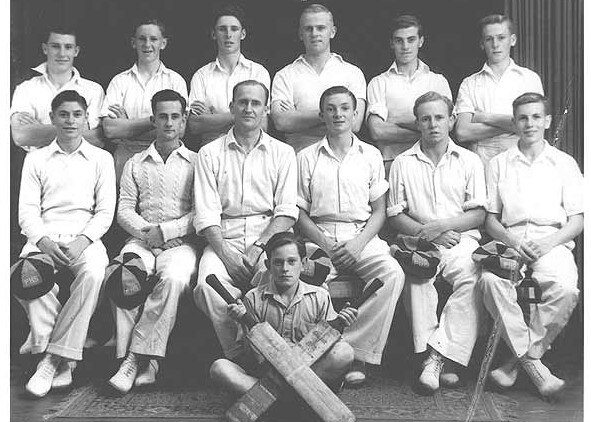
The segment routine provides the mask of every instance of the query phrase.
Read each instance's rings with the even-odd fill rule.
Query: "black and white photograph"
[[[584,295],[584,67],[584,0],[10,0],[9,5],[9,66],[6,130],[11,132],[6,164],[7,277],[10,283],[7,314],[8,415],[13,422],[179,422],[183,421],[276,422],[584,422],[585,336]]]

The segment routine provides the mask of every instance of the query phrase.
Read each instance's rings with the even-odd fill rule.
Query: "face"
[[[502,23],[486,25],[482,30],[481,48],[483,49],[487,57],[487,63],[492,64],[501,63],[509,59],[511,47],[516,44],[516,34],[511,34],[507,22]]]
[[[530,145],[544,140],[544,131],[550,127],[551,119],[551,115],[546,115],[543,103],[539,102],[540,103],[530,103],[519,106],[515,111],[513,121],[516,128],[516,132],[520,138],[520,144]]]
[[[156,103],[154,114],[151,118],[156,130],[156,139],[164,141],[175,141],[179,139],[184,131],[186,120],[186,116],[183,112],[180,101],[163,101]]]
[[[235,126],[239,129],[245,131],[261,129],[263,120],[268,111],[265,99],[265,93],[262,87],[257,85],[242,85],[237,91],[234,99],[230,104],[230,111],[234,117]]]
[[[293,244],[287,244],[275,249],[272,253],[268,262],[268,266],[271,274],[272,279],[278,291],[283,292],[296,285],[298,282],[302,268],[302,260],[298,252],[297,246]]]
[[[131,40],[132,47],[136,50],[138,61],[143,62],[151,62],[160,60],[160,52],[167,46],[167,39],[163,37],[161,30],[157,25],[151,24],[139,26]]]
[[[423,46],[424,38],[419,36],[417,27],[409,27],[396,30],[392,35],[391,46],[394,52],[396,63],[399,65],[410,64],[417,60],[419,49]]]
[[[448,108],[444,101],[439,100],[421,104],[417,110],[417,124],[418,128],[421,133],[421,142],[429,146],[435,145],[448,139],[450,130],[452,129],[455,121],[455,117],[449,115]]]
[[[52,123],[57,128],[57,136],[59,140],[77,140],[87,128],[87,113],[78,102],[73,101],[71,102],[64,102],[58,106],[56,110],[50,112],[50,116]]]
[[[325,122],[328,134],[333,135],[344,133],[351,132],[354,121],[357,115],[357,112],[353,105],[353,101],[349,95],[345,93],[329,95],[324,101],[323,108],[319,114],[320,118]]]
[[[74,35],[50,33],[47,42],[42,44],[42,49],[47,58],[47,63],[50,70],[65,71],[69,70],[73,67],[74,59],[79,54],[79,48],[76,44],[76,39]]]
[[[325,12],[318,13],[304,13],[300,19],[299,38],[303,41],[306,53],[320,53],[330,50],[330,39],[334,38],[336,33],[336,29],[329,14]]]
[[[246,33],[238,19],[233,16],[221,16],[217,21],[212,33],[213,40],[216,41],[218,52],[228,54],[238,52],[240,51],[241,40],[245,39]]]

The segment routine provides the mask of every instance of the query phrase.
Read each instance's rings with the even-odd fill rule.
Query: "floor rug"
[[[133,391],[122,397],[109,395],[105,386],[89,385],[74,390],[54,412],[46,417],[51,420],[65,420],[74,418],[111,419],[121,420],[128,418],[137,420],[155,418],[166,419],[223,420],[224,411],[233,403],[233,397],[213,387],[202,387],[198,389],[160,387],[150,391]],[[464,421],[467,410],[471,400],[473,385],[457,389],[442,389],[434,396],[423,396],[414,392],[407,383],[386,377],[372,376],[364,388],[343,390],[338,396],[351,408],[358,420],[369,421]],[[475,414],[474,421],[515,421],[515,411],[518,403],[502,394],[485,392]],[[282,409],[277,409],[272,420],[282,420],[293,419],[293,411],[290,417],[275,419]]]

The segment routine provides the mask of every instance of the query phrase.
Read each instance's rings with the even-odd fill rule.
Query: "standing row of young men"
[[[172,89],[182,94],[190,105],[186,138],[189,148],[195,150],[226,132],[233,122],[228,107],[233,86],[240,81],[254,79],[264,84],[270,91],[270,115],[276,128],[297,152],[322,138],[325,127],[318,115],[318,101],[322,92],[330,86],[343,85],[356,95],[358,110],[354,130],[358,133],[365,118],[372,139],[382,154],[387,174],[394,158],[412,145],[419,135],[412,113],[413,101],[428,90],[453,98],[445,76],[433,72],[418,56],[425,41],[421,22],[415,16],[403,15],[394,19],[390,32],[394,61],[389,69],[372,79],[367,87],[363,72],[331,50],[331,41],[337,33],[332,14],[325,6],[313,4],[304,9],[300,18],[299,35],[304,45],[304,53],[276,74],[272,86],[268,70],[243,56],[240,43],[246,36],[244,12],[238,7],[226,6],[214,15],[211,35],[217,46],[216,60],[200,68],[191,79],[189,92],[182,77],[164,65],[160,57],[168,42],[164,25],[155,19],[136,24],[131,42],[138,59],[131,68],[115,76],[104,93],[99,85],[81,77],[72,64],[80,50],[74,34],[64,29],[50,30],[47,41],[41,45],[48,61],[34,69],[42,74],[16,87],[11,109],[11,125],[14,142],[25,148],[46,146],[56,134],[47,117],[51,100],[60,90],[75,89],[85,97],[89,105],[89,129],[85,135],[90,142],[100,146],[105,138],[115,144],[116,175],[119,181],[125,161],[135,153],[146,149],[155,135],[149,121],[151,96],[160,89]],[[460,87],[456,103],[458,141],[466,144],[486,162],[496,154],[515,144],[516,138],[511,122],[511,101],[524,92],[544,93],[539,76],[530,70],[516,65],[510,57],[510,51],[516,40],[514,25],[507,16],[491,15],[481,19],[481,47],[487,55],[483,69],[465,79]]]
[[[151,97],[151,117],[130,118],[128,107],[116,102],[106,107],[112,115],[103,122],[104,130],[117,130],[131,142],[119,144],[127,153],[139,146],[141,137],[157,140],[123,164],[117,222],[132,236],[121,253],[135,253],[158,281],[144,304],[128,311],[117,307],[117,357],[126,357],[109,383],[123,394],[135,385],[153,384],[158,368],[156,358],[164,357],[167,339],[174,324],[179,295],[187,289],[197,261],[196,249],[185,238],[194,231],[205,236],[208,245],[200,259],[194,301],[211,319],[226,358],[241,361],[240,328],[226,313],[226,306],[203,280],[212,272],[237,297],[264,262],[265,244],[273,235],[290,229],[296,223],[301,234],[326,252],[337,271],[353,271],[366,283],[379,277],[386,285],[359,310],[342,337],[352,346],[354,361],[344,380],[353,385],[365,381],[364,363],[380,364],[396,303],[404,285],[404,272],[377,234],[388,216],[392,227],[402,233],[420,236],[438,245],[442,256],[440,270],[454,289],[438,324],[435,312],[437,299],[432,280],[407,280],[406,298],[411,318],[416,352],[430,350],[419,381],[430,391],[438,389],[444,358],[467,366],[478,331],[478,295],[475,289],[480,274],[470,257],[477,244],[486,206],[494,217],[486,218],[490,234],[513,246],[528,260],[537,262],[558,247],[566,265],[558,270],[540,264],[533,270],[547,284],[548,306],[540,308],[536,326],[538,343],[530,348],[530,328],[514,321],[519,316],[506,283],[502,289],[485,289],[485,302],[491,313],[505,305],[512,310],[506,341],[521,345],[512,349],[543,395],[555,393],[562,385],[538,360],[567,320],[577,300],[576,272],[570,251],[560,249],[582,230],[582,208],[579,197],[580,173],[574,162],[545,143],[542,129],[549,124],[549,114],[542,98],[534,94],[513,105],[514,130],[520,135],[520,148],[509,151],[538,172],[538,157],[549,157],[542,165],[562,165],[571,178],[555,185],[552,220],[531,215],[533,208],[508,216],[520,196],[506,195],[501,188],[494,208],[487,201],[482,162],[472,153],[454,144],[448,136],[454,122],[451,99],[430,89],[413,102],[414,126],[388,111],[388,96],[381,108],[369,109],[370,122],[417,132],[418,142],[394,159],[387,184],[383,163],[387,157],[352,134],[359,128],[365,105],[354,90],[341,85],[325,90],[318,79],[319,106],[312,106],[307,95],[289,87],[289,80],[312,82],[311,71],[320,77],[334,66],[348,66],[326,48],[335,31],[330,12],[317,5],[306,8],[299,23],[307,54],[282,71],[285,92],[292,90],[295,100],[274,100],[271,104],[286,125],[277,127],[290,134],[297,127],[326,134],[317,142],[302,136],[297,163],[294,149],[264,133],[270,92],[263,82],[248,79],[233,86],[229,105],[229,131],[194,154],[179,141],[192,117],[214,118],[216,107],[198,99],[190,104],[192,112],[187,120],[184,93],[166,88]],[[78,171],[71,165],[55,180],[49,177],[49,165],[37,162],[47,154],[70,161],[101,154],[81,137],[88,129],[86,100],[68,89],[55,98],[50,115],[58,137],[48,146],[27,156],[22,178],[31,182],[21,190],[20,223],[29,241],[21,257],[36,249],[49,255],[56,266],[69,266],[78,275],[72,289],[83,285],[89,270],[81,266],[108,226],[102,225],[100,233],[87,229],[99,216],[111,216],[114,211],[114,175],[106,161],[88,179],[96,202],[84,205],[74,195],[51,206],[59,189],[52,186],[58,181],[65,185]],[[57,285],[48,293],[31,301],[21,300],[30,318],[32,351],[46,353],[26,389],[36,396],[44,396],[53,385],[67,385],[71,379],[71,360],[80,360],[89,318],[97,302],[102,278],[93,277],[94,294],[61,306],[55,297]],[[149,32],[160,27],[150,23],[136,29],[137,65],[125,74],[141,85],[153,81],[154,75],[167,76],[161,63],[142,77],[142,57],[150,58],[166,45],[157,35]],[[274,304],[283,307],[282,323],[274,327],[295,343],[305,332],[286,328],[296,322],[292,296],[287,303],[279,296]],[[397,29],[392,45],[402,44],[400,57],[410,56],[408,44],[422,45],[419,25]],[[478,127],[501,125],[506,117],[480,112],[476,105],[470,123]],[[54,225],[73,209],[84,210],[84,227]],[[232,47],[241,33],[220,17],[223,46]],[[503,228],[533,224],[545,228],[520,234],[519,242]],[[60,336],[69,326],[68,311],[81,318],[75,335]],[[490,41],[492,54],[509,53],[495,33]],[[16,113],[20,128],[43,129]],[[500,373],[511,380],[516,368],[514,359]],[[530,201],[537,206],[536,178],[528,178],[534,190]],[[509,158],[507,152],[491,163],[490,168]],[[485,286],[496,286],[500,283],[487,275]],[[451,371],[444,382],[457,383],[457,376]],[[506,22],[485,25],[508,30]],[[40,194],[27,198],[32,184]],[[429,72],[416,60],[419,75]],[[495,78],[485,67],[482,77]],[[564,273],[569,272],[568,284],[563,281]],[[509,334],[515,324],[521,328]]]

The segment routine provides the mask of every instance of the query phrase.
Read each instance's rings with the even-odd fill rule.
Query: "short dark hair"
[[[77,39],[77,33],[76,29],[72,26],[67,24],[51,24],[46,27],[44,34],[44,38],[43,43],[47,42],[51,34],[72,35]]]
[[[482,36],[482,32],[485,26],[493,24],[498,24],[507,23],[507,26],[511,34],[516,34],[516,27],[515,23],[511,19],[511,18],[506,15],[500,14],[492,14],[484,17],[480,19],[479,24],[480,33]]]
[[[322,94],[320,98],[319,103],[320,111],[323,111],[323,106],[327,98],[332,95],[339,94],[345,94],[349,95],[352,100],[353,106],[355,110],[357,107],[357,100],[354,94],[347,88],[343,86],[334,86],[325,90]]]
[[[394,18],[392,22],[391,27],[390,35],[393,36],[394,32],[400,29],[404,29],[412,27],[417,27],[419,37],[423,37],[423,29],[422,25],[420,21],[416,16],[412,15],[404,14],[406,15],[400,15]]]
[[[220,17],[225,16],[232,16],[236,18],[240,23],[243,29],[246,29],[247,24],[246,19],[246,15],[243,8],[239,5],[234,3],[230,3],[216,9],[214,12],[212,23],[212,29],[216,29],[215,28]]]
[[[252,80],[248,80],[242,81],[238,83],[233,87],[232,96],[232,101],[234,101],[237,93],[238,89],[243,86],[259,86],[263,88],[265,96],[265,102],[263,103],[267,104],[268,103],[269,95],[269,91],[267,87],[262,83],[258,81],[254,80],[250,79]]]
[[[331,11],[325,6],[321,4],[315,3],[314,3],[305,7],[302,11],[300,15],[300,19],[301,21],[301,17],[305,14],[318,13],[327,13],[329,16],[334,26],[334,17]]]
[[[155,25],[159,28],[163,38],[167,38],[166,27],[163,21],[157,18],[153,17],[144,17],[136,20],[133,27],[132,36],[135,36],[136,31],[140,26],[147,25]]]
[[[416,99],[413,108],[413,112],[414,116],[418,119],[418,109],[420,105],[425,103],[437,101],[443,101],[446,105],[448,109],[449,116],[451,116],[453,112],[453,104],[451,100],[446,96],[434,91],[429,91]]]
[[[53,99],[51,103],[51,109],[53,113],[59,106],[65,102],[77,102],[86,112],[88,107],[86,99],[75,90],[64,90],[56,95]]]
[[[296,236],[291,232],[286,231],[276,233],[268,240],[265,246],[265,250],[268,259],[271,259],[272,253],[278,248],[289,244],[293,244],[297,247],[298,253],[301,259],[304,259],[306,256],[306,250],[304,242]]]
[[[538,93],[532,92],[526,92],[515,99],[512,104],[513,111],[513,115],[515,115],[516,109],[520,106],[525,104],[536,103],[542,103],[544,107],[544,111],[546,115],[551,115],[551,108],[549,100],[544,96]]]
[[[151,105],[152,113],[155,113],[157,103],[167,101],[176,101],[180,102],[181,106],[182,114],[186,113],[186,109],[187,103],[185,99],[181,94],[176,91],[169,89],[165,89],[159,91],[155,93],[151,99]]]

